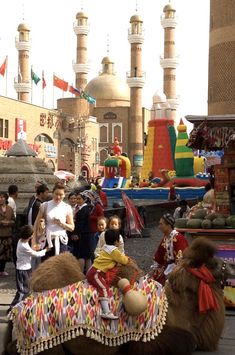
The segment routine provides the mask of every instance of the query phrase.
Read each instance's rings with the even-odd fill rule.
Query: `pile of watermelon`
[[[177,228],[199,229],[201,228],[204,229],[214,229],[235,228],[235,215],[232,215],[228,217],[223,216],[222,214],[216,213],[208,213],[207,209],[203,208],[195,211],[195,213],[189,218],[182,218],[176,219],[175,226]]]

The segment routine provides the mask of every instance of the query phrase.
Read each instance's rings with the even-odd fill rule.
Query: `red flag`
[[[59,88],[64,91],[67,91],[68,89],[68,82],[65,81],[61,79],[54,75],[53,78],[53,85]]]
[[[0,73],[3,77],[5,74],[5,73],[7,66],[7,55],[3,63],[0,67]]]
[[[42,71],[42,89],[45,89],[46,86],[46,82],[44,76],[44,71]]]
[[[69,92],[70,92],[75,95],[78,96],[80,96],[81,93],[79,89],[72,87],[74,86],[69,86]]]

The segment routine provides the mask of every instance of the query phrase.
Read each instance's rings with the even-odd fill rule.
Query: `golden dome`
[[[130,99],[130,92],[129,88],[126,83],[120,80],[119,78],[112,74],[102,73],[102,74],[95,78],[90,81],[85,88],[84,91],[93,97],[97,100],[120,100],[129,101]]]
[[[163,12],[174,11],[175,13],[176,10],[174,6],[170,3],[168,4],[164,7]]]
[[[76,16],[76,19],[83,18],[89,19],[88,18],[88,16],[83,12],[78,12]]]
[[[29,24],[24,23],[20,23],[22,24],[19,24],[17,31],[30,31],[30,29],[28,25]]]
[[[143,23],[143,21],[141,17],[137,14],[135,15],[133,15],[130,19],[130,23],[135,22],[139,22]]]

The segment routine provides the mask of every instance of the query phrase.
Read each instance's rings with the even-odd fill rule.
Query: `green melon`
[[[211,229],[212,227],[212,221],[208,219],[204,219],[201,224],[201,227],[204,229]]]
[[[223,215],[222,215],[218,213],[211,213],[207,215],[206,214],[205,219],[208,219],[212,221],[216,218],[223,218]]]
[[[201,224],[203,220],[201,219],[189,219],[187,223],[187,228],[192,229],[197,229],[201,228]]]
[[[193,219],[204,219],[207,214],[207,210],[205,209],[199,209],[197,210],[196,210],[194,214],[192,216]]]
[[[235,229],[235,215],[230,215],[232,216],[227,217],[226,221],[226,225],[232,227],[234,227]]]
[[[187,227],[187,223],[188,219],[186,218],[180,218],[176,219],[175,223],[175,227],[178,228],[185,228]]]
[[[220,218],[215,218],[212,222],[213,229],[214,228],[223,229],[225,226],[225,218],[218,217]]]

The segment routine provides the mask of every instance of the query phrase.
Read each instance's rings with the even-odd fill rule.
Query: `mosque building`
[[[89,54],[87,46],[89,31],[88,16],[81,10],[76,16],[74,31],[77,38],[76,60],[73,64],[76,86],[77,87],[96,99],[96,106],[79,96],[57,99],[57,109],[47,109],[30,103],[31,87],[30,58],[31,43],[29,26],[22,22],[18,27],[19,34],[16,40],[16,48],[18,52],[18,75],[15,79],[14,86],[17,93],[17,101],[0,95],[0,153],[3,154],[19,137],[26,140],[49,165],[54,170],[67,170],[79,175],[80,171],[85,177],[93,177],[100,173],[100,168],[110,152],[116,137],[122,149],[129,156],[134,172],[139,173],[143,164],[144,148],[144,137],[152,111],[142,106],[142,93],[145,82],[145,73],[142,67],[142,48],[144,40],[143,20],[137,13],[130,18],[130,27],[128,31],[128,40],[130,44],[130,68],[127,74],[126,83],[119,79],[115,72],[114,60],[107,54],[101,61],[101,70],[98,76],[88,81],[89,66],[88,61]],[[160,110],[165,109],[174,124],[176,117],[176,111],[178,104],[178,98],[176,94],[176,77],[175,73],[178,62],[175,52],[175,28],[177,23],[175,15],[176,10],[171,3],[165,6],[161,20],[164,31],[164,54],[161,58],[160,63],[164,71],[163,80],[164,94],[154,94],[153,110]]]

